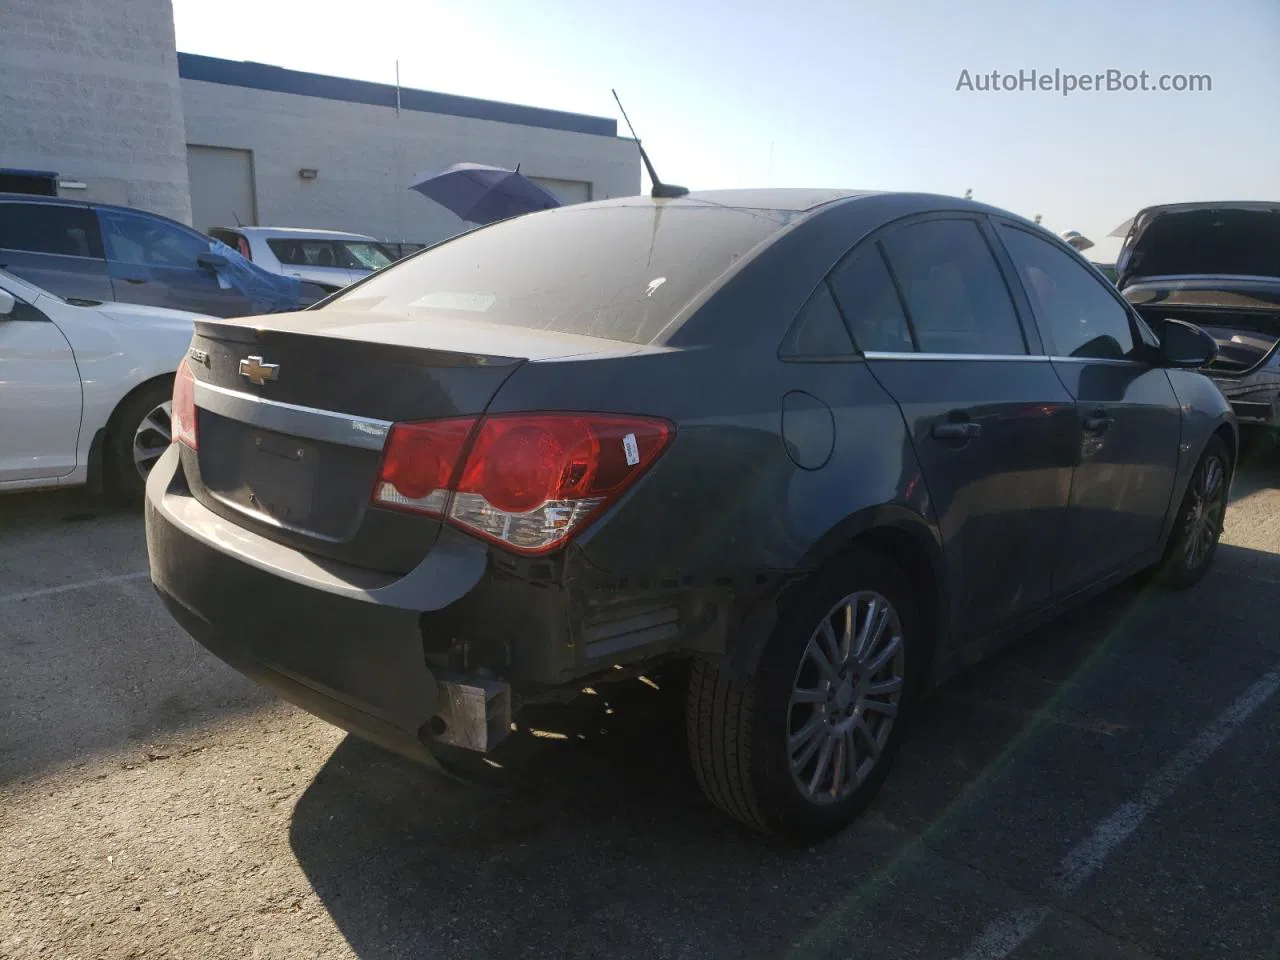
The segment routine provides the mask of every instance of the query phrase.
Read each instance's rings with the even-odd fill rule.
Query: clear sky
[[[1280,199],[1280,1],[1078,0],[1052,5],[1026,0],[858,2],[730,0],[460,0],[362,0],[358,3],[279,0],[174,0],[178,50],[392,83],[398,58],[404,86],[617,117],[609,87],[616,87],[663,179],[692,187],[809,186],[923,190],[960,195],[970,187],[977,198],[1031,217],[1039,212],[1052,230],[1078,229],[1099,243],[1097,260],[1115,249],[1102,237],[1143,205],[1191,199]],[[1080,74],[1117,70],[1124,74],[1209,74],[1211,92],[988,92],[956,90],[961,76],[1034,70]]]

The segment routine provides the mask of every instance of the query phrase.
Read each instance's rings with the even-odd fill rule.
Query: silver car
[[[328,230],[256,226],[231,228],[221,227],[211,229],[208,234],[236,250],[243,256],[270,272],[318,284],[329,294],[395,261],[398,257],[388,248],[369,236]]]

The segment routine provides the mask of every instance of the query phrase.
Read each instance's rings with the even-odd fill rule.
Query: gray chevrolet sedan
[[[872,796],[887,775],[909,715],[931,686],[1055,615],[1144,570],[1173,588],[1199,582],[1215,554],[1236,457],[1237,429],[1227,401],[1199,369],[1213,361],[1214,340],[1178,320],[1149,325],[1072,249],[1033,223],[977,203],[933,195],[776,190],[626,198],[545,211],[472,231],[408,258],[306,312],[200,323],[173,392],[173,444],[149,477],[145,518],[153,582],[178,621],[217,656],[327,720],[424,763],[500,756],[523,708],[638,674],[683,687],[691,762],[709,799],[758,829],[806,839],[840,830]]]

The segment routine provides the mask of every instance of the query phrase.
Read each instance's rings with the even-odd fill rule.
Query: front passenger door
[[[72,348],[61,331],[43,311],[18,297],[16,292],[6,290],[16,298],[12,310],[0,316],[0,486],[8,482],[58,478],[72,473],[77,464],[77,446],[82,414],[82,383]]]
[[[230,281],[213,269],[201,266],[197,258],[210,252],[210,239],[152,215],[102,208],[97,208],[108,267],[116,300],[218,316],[240,316],[252,312],[252,304]]]
[[[1021,279],[1060,378],[1076,401],[1078,458],[1073,476],[1066,548],[1055,576],[1055,589],[1068,592],[1090,585],[1157,549],[1172,496],[1181,443],[1181,411],[1166,371],[1150,363],[1151,351],[1139,336],[1137,324],[1118,294],[1072,253],[1017,225],[1001,222],[997,229]]]

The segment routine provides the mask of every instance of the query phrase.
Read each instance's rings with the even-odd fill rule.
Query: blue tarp
[[[298,279],[269,272],[252,263],[231,247],[221,241],[210,238],[210,252],[223,256],[227,261],[227,266],[218,270],[219,277],[250,299],[254,305],[254,312],[265,313],[300,309],[301,287]]]

